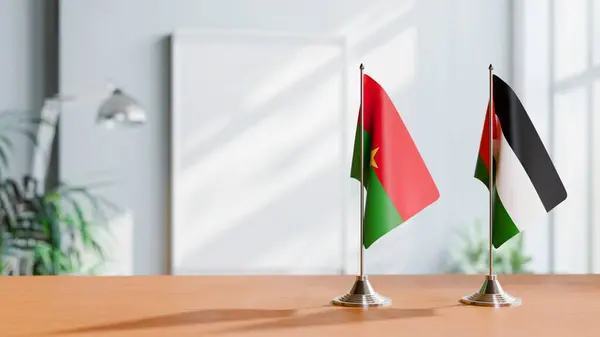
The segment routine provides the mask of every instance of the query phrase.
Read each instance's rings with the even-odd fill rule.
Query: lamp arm
[[[33,178],[36,179],[43,188],[47,177],[47,173],[51,158],[54,140],[56,133],[57,125],[61,110],[56,106],[56,102],[49,99],[46,99],[40,113],[41,119],[50,123],[47,125],[42,123],[38,128],[36,135],[37,146],[34,147],[33,151],[32,166],[31,170]]]
[[[32,176],[37,179],[43,187],[47,176],[47,171],[50,163],[53,145],[59,118],[63,110],[62,105],[65,102],[72,102],[80,99],[91,98],[95,96],[99,96],[108,92],[116,90],[116,87],[112,81],[107,81],[106,89],[101,91],[100,90],[90,91],[82,95],[65,95],[57,94],[51,97],[45,99],[40,114],[41,119],[47,122],[50,125],[41,124],[38,129],[36,135],[36,140],[38,145],[34,148],[32,162]]]

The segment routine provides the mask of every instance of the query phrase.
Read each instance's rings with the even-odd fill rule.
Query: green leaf
[[[83,209],[79,203],[73,198],[69,197],[65,197],[71,204],[75,213],[75,219],[71,219],[75,226],[79,231],[84,246],[89,247],[91,246],[91,237],[90,230],[91,224],[86,218]]]
[[[75,205],[75,210],[78,218],[79,224],[80,233],[82,240],[83,244],[86,246],[90,245],[90,239],[91,241],[89,230],[89,224],[80,208],[79,205]]]
[[[69,268],[71,273],[76,273],[80,272],[81,268],[81,264],[77,252],[72,253],[74,254],[69,255],[69,257],[68,259],[70,268]]]
[[[104,249],[98,238],[101,233],[96,230],[106,230],[92,219],[86,211],[91,206],[93,211],[102,211],[106,205],[100,197],[96,196],[85,187],[81,186],[74,187],[63,184],[60,188],[45,194],[40,194],[27,201],[29,206],[30,218],[34,219],[33,228],[25,228],[21,226],[6,227],[12,231],[0,231],[0,235],[7,233],[12,236],[19,235],[26,238],[35,233],[36,237],[39,241],[35,247],[34,274],[54,275],[68,273],[81,272],[84,267],[82,259],[83,254],[89,251],[98,255],[99,259],[103,262],[106,258]],[[7,210],[12,208],[20,202],[20,196],[24,195],[23,186],[15,181],[5,180],[0,186],[0,208]],[[27,215],[27,213],[16,213],[14,217]],[[83,243],[83,247],[79,245],[79,239]]]
[[[106,259],[106,255],[103,248],[102,247],[97,241],[92,239],[91,241],[90,239],[90,244],[92,248],[98,255],[101,261],[105,261]]]
[[[52,262],[52,248],[49,244],[45,243],[38,243],[35,248],[35,259],[41,261],[44,268],[49,271],[52,270],[53,263]]]
[[[59,250],[61,247],[61,243],[62,239],[61,235],[62,233],[59,219],[59,215],[57,209],[55,205],[51,203],[43,203],[43,206],[40,210],[40,214],[38,214],[40,223],[44,223],[48,228],[48,235],[51,245]]]
[[[104,222],[108,221],[108,216],[106,215],[105,208],[109,208],[118,212],[122,211],[118,206],[101,196],[95,195],[89,191],[89,188],[81,186],[71,186],[61,182],[53,192],[61,195],[65,198],[69,198],[74,201],[75,195],[83,198],[83,199],[91,204],[93,208],[94,217],[100,217]],[[96,187],[104,186],[109,184],[105,182],[103,183],[98,183]]]

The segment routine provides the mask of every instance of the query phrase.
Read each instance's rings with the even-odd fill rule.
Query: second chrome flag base
[[[504,291],[498,280],[496,275],[487,275],[479,291],[460,299],[460,303],[471,305],[491,307],[504,307],[519,306],[521,303],[521,299],[513,296]]]

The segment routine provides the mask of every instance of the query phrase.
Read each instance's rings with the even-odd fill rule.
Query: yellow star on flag
[[[372,149],[371,154],[370,165],[375,168],[378,168],[377,164],[375,160],[375,156],[379,149],[379,147]]]

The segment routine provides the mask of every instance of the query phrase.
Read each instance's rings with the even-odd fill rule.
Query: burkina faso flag
[[[364,124],[361,128],[361,117],[359,112],[358,125],[356,132],[351,172],[351,177],[360,181],[361,149],[361,131],[364,138],[364,188],[366,188],[366,199],[363,235],[363,244],[367,249],[377,240],[431,204],[439,198],[439,192],[413,140],[390,98],[382,87],[366,73],[363,78],[364,104]]]

